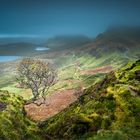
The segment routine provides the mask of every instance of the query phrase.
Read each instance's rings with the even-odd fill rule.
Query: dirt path
[[[25,111],[27,112],[27,116],[31,117],[33,120],[38,121],[42,121],[47,119],[48,118],[53,116],[58,113],[62,110],[69,106],[69,105],[75,101],[76,101],[76,96],[74,94],[74,90],[67,90],[59,92],[53,94],[48,97],[47,96],[47,101],[48,105],[43,104],[39,106],[36,106],[38,105],[31,103],[33,104],[25,105]],[[38,102],[40,102],[39,100]]]
[[[113,67],[109,65],[107,66],[105,66],[94,69],[90,70],[85,70],[81,71],[81,74],[84,75],[94,75],[100,73],[107,73],[113,70]]]

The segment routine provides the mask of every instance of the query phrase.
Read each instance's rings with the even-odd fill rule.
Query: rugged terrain
[[[110,139],[112,140],[116,139],[123,140],[138,140],[140,137],[140,109],[139,111],[140,105],[140,60],[135,62],[131,62],[121,69],[114,72],[109,73],[103,80],[101,80],[94,85],[88,88],[83,91],[83,95],[79,97],[77,101],[61,112],[53,117],[45,121],[36,123],[31,121],[26,115],[24,108],[25,101],[20,97],[16,95],[16,96],[5,91],[0,92],[0,118],[1,123],[0,127],[1,131],[1,139],[10,139],[15,138],[15,140],[23,139],[27,139],[31,140],[35,139],[39,140],[39,139],[43,140],[48,139],[52,140],[55,139],[73,139],[96,139],[101,139],[106,140]],[[52,99],[54,95],[48,98]],[[68,95],[68,93],[64,93]],[[46,115],[46,119],[48,118]],[[45,107],[48,108],[48,106]]]
[[[32,103],[27,105],[26,103],[32,96],[30,89],[18,87],[19,86],[16,80],[16,68],[19,62],[19,61],[0,63],[0,111],[0,139],[5,140],[15,138],[15,140],[23,139],[32,140],[59,140],[76,140],[80,139],[85,140],[138,140],[140,137],[140,98],[139,100],[140,94],[140,41],[139,42],[140,33],[138,29],[127,29],[122,30],[110,29],[101,34],[95,39],[90,39],[83,37],[83,41],[80,42],[78,38],[58,37],[51,39],[46,42],[46,47],[51,46],[54,50],[33,56],[37,59],[42,59],[54,64],[58,71],[59,82],[52,86],[47,94],[47,104],[38,105],[41,101],[41,99],[37,99],[36,104]],[[56,49],[57,43],[59,44],[59,48]],[[28,49],[25,49],[25,55]]]
[[[112,72],[109,74],[102,80],[93,86],[89,88],[84,91],[84,95],[81,96],[78,101],[77,101],[68,108],[63,111],[57,115],[49,119],[45,122],[40,125],[41,129],[43,128],[44,132],[48,134],[51,137],[55,139],[102,139],[106,140],[110,139],[129,140],[138,140],[140,137],[140,78],[140,60],[135,62],[131,62],[122,69],[115,72]]]

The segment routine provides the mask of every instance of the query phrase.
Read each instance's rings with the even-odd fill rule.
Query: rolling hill
[[[1,121],[0,130],[0,138],[4,140],[11,139],[20,140],[18,139],[39,140],[77,140],[117,140],[139,140],[140,136],[140,109],[139,111],[140,105],[140,60],[135,62],[129,62],[126,66],[119,70],[110,73],[103,79],[98,82],[94,85],[84,90],[83,95],[78,98],[78,100],[73,103],[68,107],[56,115],[46,120],[47,121],[34,122],[26,116],[26,113],[24,107],[26,101],[19,96],[11,94],[6,91],[0,91],[0,123]]]
[[[83,139],[84,140],[116,140],[114,139],[123,140],[138,140],[140,137],[140,107],[140,60],[135,62],[130,62],[124,67],[120,70],[113,72],[109,74],[102,80],[93,86],[92,86],[84,91],[84,95],[80,96],[78,101],[75,102],[62,112],[42,123],[39,126],[44,132],[50,136],[50,139],[61,139],[63,140],[68,139],[75,140],[73,139],[79,140]]]

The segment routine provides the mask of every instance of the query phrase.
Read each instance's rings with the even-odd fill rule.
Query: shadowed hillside
[[[84,52],[82,53],[88,52],[92,55],[98,57],[102,57],[102,55],[108,55],[112,53],[116,52],[121,55],[121,54],[125,54],[124,55],[123,57],[127,59],[131,58],[135,59],[140,58],[140,39],[139,41],[140,35],[140,27],[135,28],[133,27],[129,27],[125,28],[121,27],[113,27],[115,28],[110,28],[106,31],[103,33],[99,34],[93,42],[86,45],[81,48],[80,47],[80,51],[76,50],[80,53],[82,51]]]

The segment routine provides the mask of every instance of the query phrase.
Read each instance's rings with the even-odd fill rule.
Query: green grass
[[[0,88],[7,86],[14,82],[15,79],[14,78],[11,74],[11,76],[8,74],[5,75],[7,76],[3,75],[5,76],[1,75],[0,84]]]
[[[15,140],[22,139],[29,139],[45,140],[44,136],[48,138],[48,136],[52,139],[56,139],[97,140],[116,140],[114,139],[123,140],[138,140],[140,137],[140,121],[139,116],[140,100],[139,96],[140,90],[140,82],[137,76],[136,77],[136,72],[140,70],[140,61],[134,62],[132,61],[120,70],[118,70],[109,74],[84,75],[80,75],[80,73],[76,68],[75,62],[80,61],[80,68],[84,70],[93,69],[101,66],[110,64],[117,69],[126,63],[122,59],[120,62],[121,56],[115,63],[113,59],[118,56],[112,55],[97,59],[87,55],[69,59],[69,56],[65,61],[65,65],[60,65],[58,71],[59,79],[58,83],[51,87],[49,93],[53,93],[59,91],[69,89],[76,89],[81,85],[87,88],[84,91],[84,95],[79,98],[78,101],[73,104],[68,108],[51,118],[44,122],[40,122],[38,125],[27,118],[24,114],[23,105],[24,107],[25,101],[22,99],[30,99],[32,95],[29,89],[16,88],[16,84],[14,77],[2,77],[1,84],[1,89],[10,91],[10,93],[3,91],[0,92],[0,103],[7,103],[6,109],[0,112],[0,138],[5,139],[10,139],[14,137]],[[136,95],[131,94],[132,89],[136,91]],[[68,82],[68,80],[72,80],[72,82]],[[8,78],[12,80],[8,81]],[[132,88],[130,91],[130,87]]]
[[[15,85],[11,85],[1,88],[1,90],[6,90],[10,92],[12,94],[13,93],[17,95],[21,96],[26,100],[30,99],[31,97],[32,99],[32,94],[30,89],[24,89],[15,87]]]
[[[16,87],[16,83],[17,84],[14,76],[12,77],[13,76],[10,77],[6,76],[8,77],[4,77],[0,78],[2,79],[0,82],[0,90],[6,90],[10,92],[11,93],[15,93],[16,95],[20,95],[21,96],[25,99],[30,99],[32,97],[31,90],[27,89],[20,88]]]
[[[78,101],[71,105],[71,106],[55,116],[49,119],[41,125],[41,127],[45,133],[49,135],[55,139],[71,139],[82,140],[80,139],[89,140],[117,140],[115,139],[122,140],[139,140],[140,136],[140,120],[139,116],[140,108],[140,97],[139,99],[140,93],[140,74],[137,78],[135,71],[140,71],[140,61],[136,61],[138,62],[133,62],[122,69],[118,71],[108,74],[105,78],[94,85],[85,90],[84,95],[80,97]],[[135,96],[128,87],[133,87],[135,90],[136,95]],[[127,73],[127,78],[124,82],[120,79],[125,79]],[[121,73],[122,75],[118,76],[117,77],[117,73]],[[132,77],[133,74],[133,79]]]
[[[104,55],[100,58],[96,58],[92,56],[87,54],[80,56],[81,55],[77,56],[71,55],[58,57],[55,61],[55,62],[58,66],[58,72],[59,80],[57,84],[50,88],[49,93],[55,93],[53,92],[69,89],[73,89],[77,88],[81,84],[86,87],[87,87],[96,83],[96,81],[97,81],[104,77],[103,76],[102,74],[98,74],[93,76],[84,75],[86,76],[80,74],[80,69],[81,70],[87,70],[96,68],[102,66],[108,65],[112,65],[114,68],[115,69],[121,66],[123,62],[124,61],[120,59],[122,58],[115,53],[114,54],[108,55]],[[31,91],[26,89],[18,88],[16,86],[16,80],[15,76],[10,73],[6,73],[3,75],[1,75],[0,85],[0,89],[5,90],[7,90],[12,93],[16,93],[16,94],[21,96],[25,98],[23,99],[29,99],[33,96],[31,96]],[[68,80],[73,80],[73,82],[68,82]],[[78,62],[79,66],[77,64]],[[116,58],[116,63],[115,61]]]
[[[24,113],[23,107],[25,103],[25,102],[20,96],[16,96],[13,94],[9,93],[6,91],[0,91],[0,102],[1,104],[5,104],[5,106],[2,110],[2,108],[0,108],[0,139],[5,140],[12,140],[12,139],[16,140],[20,140],[24,139],[29,140],[42,140],[43,138],[43,137],[40,132],[39,128],[37,127],[36,123],[33,122],[26,117]]]

